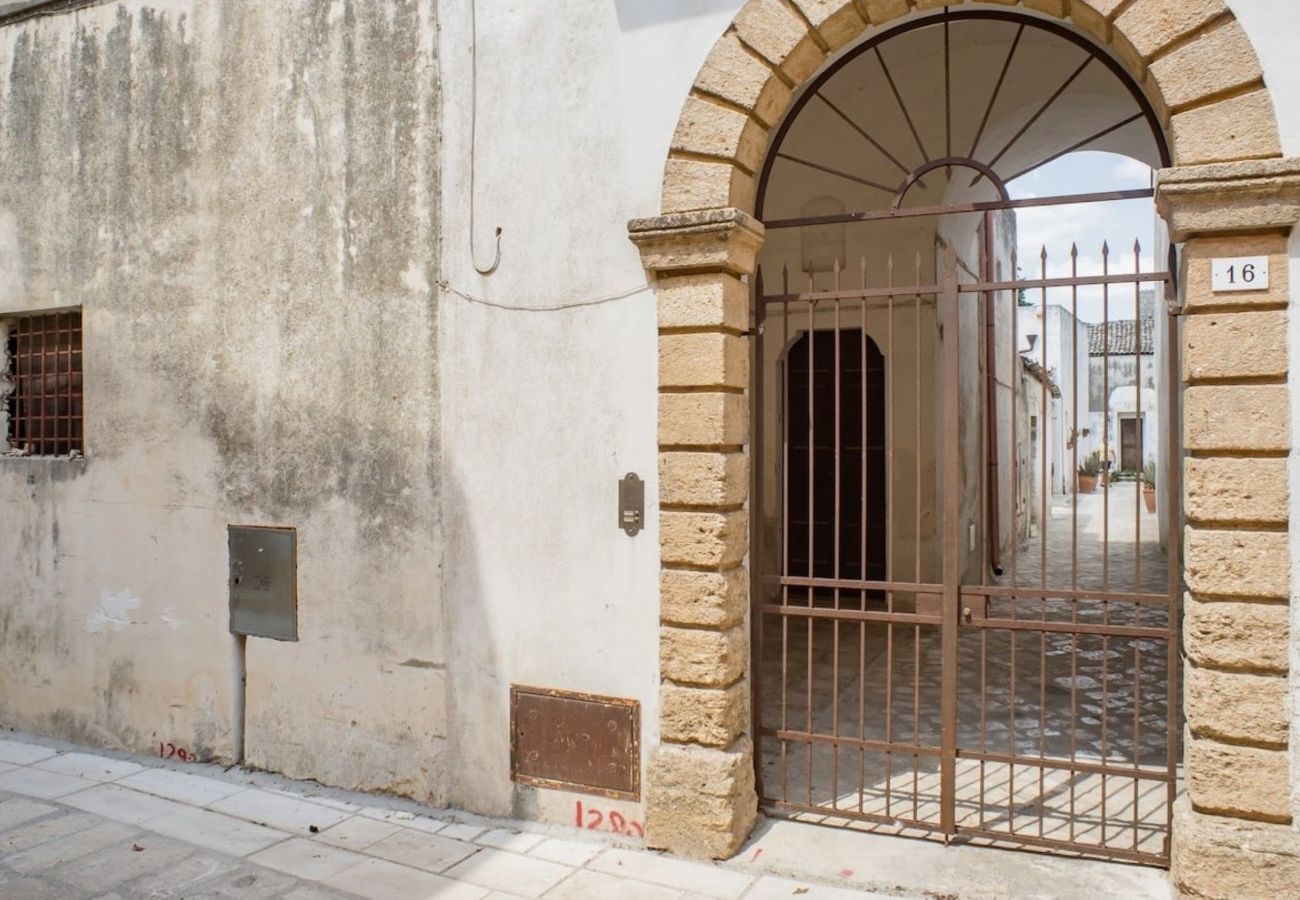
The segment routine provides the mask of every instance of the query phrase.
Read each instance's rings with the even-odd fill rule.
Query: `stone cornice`
[[[1195,236],[1252,233],[1267,231],[1288,231],[1300,221],[1300,158],[1283,158],[1179,167],[1161,170],[1158,174],[1156,189],[1156,206],[1169,224],[1172,240],[1180,242]]]
[[[632,219],[628,224],[629,237],[640,249],[644,267],[658,275],[697,272],[723,271],[742,276],[753,271],[757,252],[764,238],[764,226],[744,211],[729,207],[670,214],[651,218]]]

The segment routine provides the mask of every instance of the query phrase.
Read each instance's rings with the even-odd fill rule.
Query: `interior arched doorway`
[[[942,14],[901,3],[754,2],[745,6],[708,58],[680,120],[664,179],[663,217],[629,223],[647,268],[656,273],[660,313],[660,521],[663,567],[661,609],[662,745],[651,753],[647,818],[650,843],[686,853],[726,856],[742,841],[755,819],[753,732],[746,677],[753,652],[746,622],[748,563],[754,559],[748,521],[760,504],[744,478],[755,448],[747,394],[751,386],[745,351],[753,343],[748,286],[767,232],[754,217],[757,177],[772,144],[771,130],[787,120],[793,99],[807,96],[810,78],[884,26]],[[1082,1],[1069,4],[1069,31],[1094,42],[1137,83],[1171,142],[1173,168],[1162,170],[1157,196],[1174,240],[1185,243],[1183,306],[1236,314],[1238,307],[1210,297],[1209,256],[1233,250],[1259,252],[1284,266],[1284,234],[1299,214],[1294,163],[1281,159],[1272,110],[1252,49],[1229,13],[1160,0],[1100,5]],[[1236,391],[1241,361],[1203,368],[1191,358],[1212,345],[1186,338],[1199,320],[1191,316],[1181,341],[1192,376],[1184,378],[1188,445],[1200,467],[1234,467],[1248,458],[1284,454],[1290,437],[1248,433],[1222,416],[1210,427],[1205,404],[1247,402],[1285,418],[1285,389]],[[1198,747],[1213,747],[1220,725],[1199,733],[1195,678],[1204,659],[1189,650],[1187,705],[1192,741],[1186,751],[1189,798],[1183,835],[1254,819],[1281,820],[1262,797],[1235,801],[1206,765],[1196,766]],[[1188,507],[1186,582],[1191,593],[1226,599],[1286,594],[1278,581],[1241,586],[1214,579],[1206,560],[1235,552],[1214,528],[1222,511],[1199,509]],[[1239,50],[1243,65],[1226,68],[1208,64],[1225,42]],[[1233,546],[1256,524],[1255,513],[1235,512]],[[1025,9],[1063,17],[1066,4],[1033,1]],[[1251,372],[1271,385],[1285,383],[1285,372]],[[1273,546],[1267,528],[1259,527],[1256,547]],[[1277,306],[1287,302],[1285,285],[1270,295]]]

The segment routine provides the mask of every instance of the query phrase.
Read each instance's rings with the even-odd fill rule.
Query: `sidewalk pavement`
[[[295,900],[360,897],[388,900],[530,897],[668,900],[689,897],[756,900],[846,900],[887,896],[785,879],[756,869],[684,861],[547,826],[488,821],[449,812],[433,812],[407,801],[345,792],[265,774],[196,763],[177,765],[162,760],[87,749],[17,734],[0,737],[0,898],[17,900],[163,898],[291,898]]]

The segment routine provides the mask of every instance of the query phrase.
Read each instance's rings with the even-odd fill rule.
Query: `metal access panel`
[[[640,708],[637,700],[609,697],[516,685],[511,687],[511,776],[517,782],[629,800],[640,799]]]
[[[230,629],[231,633],[290,641],[297,641],[296,534],[294,529],[248,526],[229,526],[229,581]]]

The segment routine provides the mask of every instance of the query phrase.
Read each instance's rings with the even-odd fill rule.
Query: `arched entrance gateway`
[[[648,769],[648,840],[681,853],[729,855],[750,831],[759,805],[769,814],[1167,864],[1191,890],[1203,879],[1251,891],[1261,833],[1281,848],[1290,822],[1284,692],[1274,641],[1286,645],[1285,616],[1261,637],[1259,612],[1289,597],[1285,477],[1287,428],[1285,235],[1300,216],[1300,167],[1281,158],[1270,102],[1250,44],[1224,4],[1146,0],[1000,5],[750,0],[714,48],[684,108],[665,173],[664,216],[629,225],[657,282],[660,316],[661,735]],[[1019,252],[1024,211],[1114,202],[1154,196],[1168,225],[1132,235],[1124,247],[1076,247],[1067,227],[1031,259]],[[1082,150],[1115,152],[1162,170],[1156,190],[1065,189],[1048,198],[1017,190],[1017,180]],[[1213,291],[1210,258],[1263,257],[1273,274],[1267,290]],[[1180,675],[1180,616],[1187,616],[1186,668]],[[1224,714],[1238,700],[1259,715]],[[1150,512],[1142,480],[1156,486]]]
[[[1151,198],[1151,189],[1012,198],[1011,185],[1080,147],[1117,149],[1160,168],[1169,157],[1151,105],[1111,59],[1068,28],[1003,11],[959,10],[914,20],[883,32],[842,56],[805,89],[773,138],[759,178],[756,211],[768,230],[756,276],[751,466],[754,730],[759,802],[772,813],[1014,841],[1152,862],[1166,861],[1180,728],[1175,702],[1177,586],[1162,518],[1144,507],[1139,475],[1164,470],[1170,457],[1171,379],[1151,365],[1156,347],[1167,351],[1169,273],[1146,265],[1138,238],[1153,241],[1152,216],[1112,262],[1106,248],[1059,246],[1018,260],[1020,211],[1052,209],[1059,220],[1076,205]],[[1118,412],[1121,387],[1133,393],[1132,416],[1145,414],[1151,447],[1140,447],[1136,430],[1098,490],[1077,491],[1075,474],[1115,458],[1122,425],[1140,421]],[[1170,515],[1175,491],[1155,492]]]

